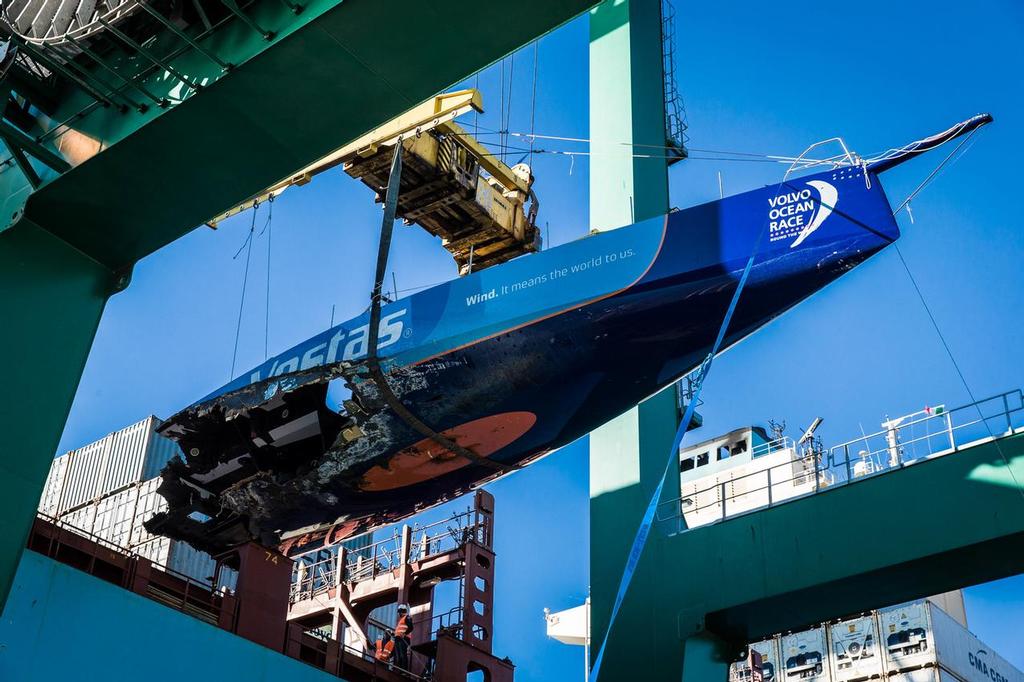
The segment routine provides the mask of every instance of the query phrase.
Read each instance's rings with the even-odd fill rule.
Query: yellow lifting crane
[[[470,89],[435,96],[208,222],[210,226],[274,197],[291,186],[306,184],[317,174],[340,165],[345,172],[373,189],[381,202],[386,186],[395,144],[403,145],[403,167],[397,213],[408,224],[416,223],[441,239],[444,246],[454,257],[462,274],[495,265],[540,248],[540,234],[535,223],[539,204],[532,190],[533,174],[525,162],[509,167],[453,120],[471,110],[482,112],[482,98],[478,90]]]

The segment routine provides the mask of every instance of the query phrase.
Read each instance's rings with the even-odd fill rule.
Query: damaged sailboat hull
[[[860,167],[833,170],[727,198],[593,236],[445,283],[383,307],[377,354],[390,389],[419,421],[472,454],[453,453],[390,408],[367,367],[368,318],[366,314],[326,331],[264,363],[166,421],[161,432],[180,443],[185,456],[168,464],[160,490],[170,507],[146,526],[214,553],[253,540],[298,554],[396,520],[465,492],[584,435],[695,368],[706,355],[747,259],[756,248],[758,254],[725,343],[734,343],[885,247],[899,236],[893,213],[876,175]],[[332,384],[347,395],[340,408],[329,407],[328,390]]]

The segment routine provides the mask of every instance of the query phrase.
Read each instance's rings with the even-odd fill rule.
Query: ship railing
[[[752,448],[751,453],[752,458],[755,458],[775,453],[776,452],[788,449],[795,449],[795,444],[792,438],[785,436],[780,437],[765,443],[762,443]]]
[[[471,542],[490,548],[491,539],[488,535],[488,525],[482,514],[471,508],[447,518],[422,526],[411,528],[407,562],[423,561],[455,551]],[[360,582],[394,570],[402,564],[402,534],[396,533],[370,545],[346,550],[345,566],[341,580],[345,582]],[[309,565],[297,563],[293,571],[289,602],[294,603],[312,598],[338,585],[338,560],[335,555]]]
[[[1024,394],[1020,388],[948,410],[941,407],[927,409],[904,420],[887,420],[882,430],[830,447],[827,464],[838,482],[849,481],[881,473],[920,460],[956,452],[965,447],[978,445],[986,441],[1013,434],[1024,417]]]
[[[462,639],[463,619],[463,607],[457,606],[447,611],[433,616],[430,622],[430,640],[436,640],[441,634],[450,634],[458,639]]]
[[[286,631],[285,654],[342,679],[364,678],[378,680],[386,680],[397,677],[415,681],[426,681],[427,678],[400,667],[392,662],[378,660],[370,648],[359,648],[337,640],[328,632],[320,628],[309,628],[297,623],[289,623]]]
[[[289,599],[291,604],[309,599],[336,586],[337,558],[333,556],[309,565],[297,561],[293,570]]]
[[[816,494],[930,459],[948,455],[1020,432],[1024,423],[1024,391],[1016,389],[950,409],[934,408],[902,420],[887,420],[883,429],[837,445],[825,452],[818,447],[807,445],[798,448],[790,439],[780,439],[772,443],[787,444],[795,453],[791,460],[759,470],[729,478],[700,486],[683,484],[680,497],[658,504],[655,520],[666,533],[673,534]]]
[[[46,514],[37,513],[37,518],[56,529],[56,533],[46,530],[44,524],[36,527],[29,539],[28,548],[44,555],[158,602],[199,619],[232,630],[237,619],[237,600],[227,589],[218,589],[216,577],[213,582],[193,577],[153,561],[130,548],[123,547],[91,532]]]

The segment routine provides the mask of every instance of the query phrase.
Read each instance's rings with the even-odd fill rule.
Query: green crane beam
[[[596,0],[528,0],[512,5],[463,0],[308,0],[298,15],[278,0],[257,0],[244,8],[245,19],[231,18],[201,39],[201,51],[170,30],[145,47],[174,71],[129,56],[132,46],[104,55],[103,62],[138,86],[118,93],[99,92],[119,79],[97,63],[94,73],[67,72],[76,85],[28,139],[38,152],[27,177],[14,162],[0,169],[0,312],[7,330],[0,337],[0,353],[10,364],[0,414],[6,444],[0,453],[0,516],[6,523],[0,538],[0,602],[4,601],[106,299],[128,285],[132,264],[204,222],[588,9]],[[103,105],[104,101],[134,101],[145,91],[168,105],[131,108]],[[46,166],[47,151],[68,162]]]

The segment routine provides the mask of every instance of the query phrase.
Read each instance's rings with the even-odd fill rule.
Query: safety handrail
[[[1024,390],[1015,389],[948,410],[940,408],[925,411],[924,416],[885,421],[886,428],[831,447],[826,455],[816,448],[805,447],[797,453],[797,444],[785,437],[754,448],[775,452],[783,449],[772,444],[784,444],[797,456],[785,462],[763,469],[750,472],[681,494],[678,498],[658,504],[655,519],[663,526],[678,521],[678,528],[666,528],[671,534],[688,530],[682,522],[689,515],[699,526],[784,503],[902,467],[917,461],[955,453],[967,445],[975,445],[1017,433],[1024,421]],[[709,509],[718,510],[713,519],[703,520]],[[997,430],[989,426],[993,420],[999,421]],[[778,472],[782,468],[790,469],[789,475]],[[871,445],[881,440],[881,446]]]
[[[301,565],[297,562],[293,573],[290,599],[292,603],[312,598],[333,588],[340,582],[361,582],[397,568],[402,564],[402,539],[398,533],[363,547],[347,549],[345,563],[339,579],[337,556],[332,556],[309,565]],[[489,548],[491,539],[487,535],[487,523],[483,514],[472,508],[426,525],[412,527],[407,562],[422,561],[454,551],[471,541]]]

